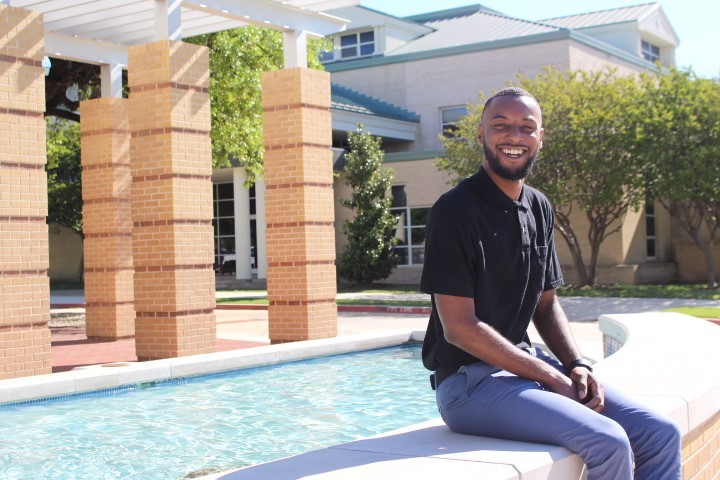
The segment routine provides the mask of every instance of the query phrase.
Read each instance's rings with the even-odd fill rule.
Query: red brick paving
[[[87,340],[85,327],[52,327],[51,332],[51,361],[53,373],[71,370],[75,367],[99,364],[119,362],[132,362],[137,361],[135,350],[135,342],[134,338],[111,341],[103,341]],[[268,343],[237,340],[217,339],[217,351],[226,351],[263,345]]]

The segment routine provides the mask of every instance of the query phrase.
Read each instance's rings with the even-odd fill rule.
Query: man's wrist
[[[586,368],[588,371],[593,372],[593,370],[592,366],[589,361],[586,360],[582,358],[581,358],[574,360],[567,365],[567,371],[570,372],[575,368],[580,367]]]

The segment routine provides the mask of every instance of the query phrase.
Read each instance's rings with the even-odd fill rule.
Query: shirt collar
[[[516,208],[521,208],[525,210],[531,209],[525,186],[523,185],[519,200],[515,201],[511,199],[501,191],[489,175],[485,172],[484,167],[481,166],[478,172],[472,178],[473,183],[476,187],[479,194],[486,200],[494,206],[499,209],[506,211]]]

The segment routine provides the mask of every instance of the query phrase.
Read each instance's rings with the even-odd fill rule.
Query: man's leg
[[[624,394],[611,386],[605,385],[606,406],[602,414],[620,424],[626,432],[630,440],[635,458],[635,480],[679,480],[681,476],[681,435],[677,426],[668,418],[640,404],[630,396]]]
[[[523,441],[561,445],[581,456],[588,467],[588,480],[633,479],[633,463],[632,452],[627,434],[617,422],[591,410],[577,402],[545,390],[535,382],[520,378],[506,372],[498,372],[490,375],[478,377],[472,366],[461,368],[460,372],[446,379],[439,387],[437,393],[438,404],[443,419],[452,430],[461,433],[510,439]]]

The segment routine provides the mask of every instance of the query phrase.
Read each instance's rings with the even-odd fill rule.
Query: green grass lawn
[[[697,317],[701,318],[705,318],[720,319],[720,308],[710,307],[675,307],[665,310],[665,311],[681,313],[688,315]]]
[[[720,300],[720,290],[708,290],[704,284],[669,284],[665,285],[609,285],[590,287],[583,287],[563,286],[557,292],[561,296],[640,298],[668,298],[714,300]],[[417,285],[390,285],[380,284],[364,287],[342,284],[338,286],[338,293],[348,293],[352,292],[361,293],[416,293],[420,290]],[[403,306],[429,306],[429,301],[369,300],[352,300],[338,299],[338,305],[380,305]],[[218,304],[267,304],[267,298],[259,295],[255,297],[251,295],[247,298],[233,297],[216,300]],[[82,289],[84,285],[75,283],[55,283],[51,285],[51,290]],[[244,290],[236,292],[247,294],[257,293],[263,290]]]
[[[720,300],[720,290],[708,290],[704,284],[671,284],[667,285],[616,285],[589,287],[562,287],[557,291],[560,296],[602,297],[639,298],[669,298],[715,300]],[[339,293],[351,292],[356,293],[414,293],[420,291],[416,285],[376,285],[369,287],[362,287],[341,285],[337,288]],[[379,299],[370,300],[338,299],[337,304],[342,305],[373,305],[396,306],[430,306],[430,301],[386,300]],[[221,298],[217,300],[217,304],[258,304],[267,305],[267,297],[239,297]],[[720,318],[720,312],[716,312],[711,315],[697,314],[697,316]],[[256,292],[258,290],[243,290],[244,294]]]
[[[630,298],[667,298],[690,299],[720,300],[720,289],[711,290],[706,288],[705,284],[667,284],[665,285],[613,285],[589,287],[579,287],[566,286],[562,287],[558,290],[559,296],[611,297]]]

